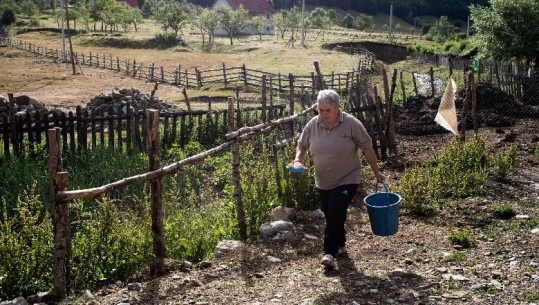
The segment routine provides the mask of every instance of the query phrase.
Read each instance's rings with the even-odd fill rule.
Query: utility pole
[[[468,16],[467,21],[467,38],[469,38],[470,23],[470,16]]]
[[[391,5],[390,8],[390,12],[389,27],[389,31],[388,35],[389,43],[392,44],[393,44],[392,29],[393,25],[393,5]]]
[[[305,34],[304,23],[305,5],[305,0],[302,0],[302,21],[301,19],[302,23],[301,40],[301,47],[305,47],[304,40]]]
[[[61,0],[61,27],[62,45],[62,58],[63,62],[67,62],[65,46],[65,37],[64,24],[65,6],[65,0]]]

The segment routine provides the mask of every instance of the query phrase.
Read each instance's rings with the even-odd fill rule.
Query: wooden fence
[[[133,60],[124,60],[109,54],[91,53],[87,54],[74,52],[73,59],[77,65],[89,66],[122,72],[126,75],[134,78],[145,79],[151,82],[165,83],[186,88],[198,88],[215,83],[219,83],[225,86],[248,86],[261,87],[262,77],[266,78],[268,89],[277,92],[290,92],[290,82],[292,78],[295,83],[294,87],[297,93],[303,93],[309,90],[313,95],[317,88],[316,79],[314,72],[309,75],[299,75],[272,73],[248,68],[244,65],[237,67],[226,67],[224,62],[220,68],[203,70],[196,68],[190,71],[179,64],[176,68],[169,69],[153,64],[146,66]],[[326,83],[326,88],[330,88],[340,92],[347,92],[349,87],[356,77],[359,70],[372,69],[375,59],[373,54],[365,50],[356,54],[365,56],[358,60],[357,70],[341,73],[332,72],[322,76]],[[49,49],[28,42],[12,40],[7,37],[0,37],[0,42],[11,47],[27,51],[43,56],[53,58],[58,61],[62,61],[62,51],[55,49]],[[71,54],[67,51],[67,60],[71,62]]]
[[[110,106],[106,115],[97,114],[78,106],[75,112],[62,113],[54,112],[50,115],[42,116],[37,113],[32,115],[28,112],[23,116],[16,116],[14,111],[13,94],[8,94],[10,109],[10,118],[6,120],[0,120],[0,141],[3,145],[3,154],[8,155],[13,154],[17,156],[26,153],[33,154],[36,147],[43,144],[47,145],[45,133],[51,128],[60,127],[64,149],[75,151],[102,146],[107,146],[113,150],[140,151],[144,150],[146,141],[144,129],[145,123],[144,111],[135,109],[128,104],[120,107]],[[217,141],[223,137],[227,129],[227,115],[226,110],[198,110],[194,111],[160,112],[159,117],[163,131],[161,142],[163,147],[169,147],[173,144],[177,144],[182,147],[194,138],[205,146],[213,145]],[[286,104],[242,108],[236,107],[236,126],[242,127],[267,118],[272,119],[283,117]]]
[[[451,75],[454,71],[462,71],[473,70],[477,83],[488,83],[498,87],[503,91],[513,96],[519,101],[526,97],[526,90],[534,80],[531,76],[534,70],[533,66],[516,62],[512,63],[487,60],[477,60],[461,58],[439,56],[434,54],[414,53],[413,56],[414,61],[421,63],[430,63],[436,65],[444,65],[448,67]]]

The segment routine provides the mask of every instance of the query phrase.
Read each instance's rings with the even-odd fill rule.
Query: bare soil
[[[130,282],[141,281],[143,292],[127,291],[127,283],[117,283],[93,292],[93,298],[76,297],[65,303],[115,305],[120,303],[139,304],[339,304],[534,304],[539,303],[539,236],[537,218],[539,199],[539,164],[534,155],[535,144],[539,141],[537,132],[539,125],[536,117],[517,118],[512,126],[481,127],[478,134],[488,142],[489,148],[501,150],[515,143],[519,150],[516,167],[512,172],[508,183],[492,182],[489,186],[489,196],[482,198],[465,198],[445,207],[433,217],[418,217],[401,210],[399,233],[390,237],[380,237],[372,234],[365,208],[361,204],[361,195],[351,207],[347,224],[348,236],[348,254],[338,258],[338,267],[334,270],[326,270],[320,266],[322,243],[323,220],[301,216],[294,220],[297,239],[291,242],[252,239],[240,254],[210,260],[208,265],[196,262],[190,272],[183,272],[176,268],[166,275],[155,278],[133,278]],[[149,93],[154,86],[107,70],[85,68],[84,75],[71,75],[71,67],[45,59],[30,56],[25,52],[0,47],[0,67],[9,67],[0,72],[0,91],[28,95],[52,107],[70,107],[86,104],[90,97],[112,90],[112,86],[135,88]],[[429,126],[420,133],[408,132],[412,126],[421,120],[420,111],[405,110],[396,114],[398,153],[391,156],[383,168],[391,184],[397,185],[404,169],[425,160],[453,137],[447,132]],[[448,239],[449,232],[456,229],[469,229],[476,240],[472,248],[462,249],[454,246]],[[503,204],[510,204],[516,209],[518,216],[507,220],[496,219],[490,211]],[[161,85],[157,95],[163,99],[180,95],[179,89]],[[282,262],[269,262],[268,256],[278,257]],[[305,234],[315,235],[318,239],[304,238]],[[372,192],[367,185],[363,195]]]

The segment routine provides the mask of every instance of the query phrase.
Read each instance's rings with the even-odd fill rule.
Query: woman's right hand
[[[296,160],[293,161],[287,165],[287,168],[302,168],[305,166],[302,163]]]

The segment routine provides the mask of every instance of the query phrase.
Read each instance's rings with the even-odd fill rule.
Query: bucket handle
[[[387,185],[385,181],[386,180],[381,180],[383,186],[386,193],[389,193],[389,190]],[[379,183],[377,181],[375,184],[375,193],[378,193],[378,187]]]
[[[387,185],[385,181],[386,180],[381,180],[383,186],[385,191],[388,203],[390,202],[389,190]],[[380,183],[376,182],[375,187],[375,193],[378,193],[378,184]]]

